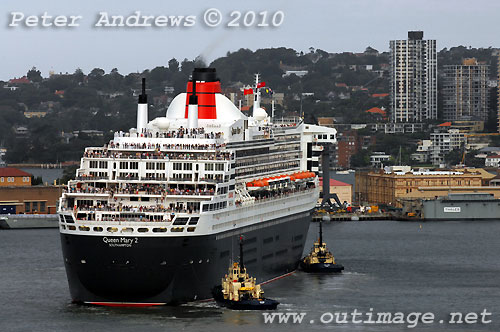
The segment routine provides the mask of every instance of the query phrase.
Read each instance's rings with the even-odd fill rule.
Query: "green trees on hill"
[[[147,78],[151,118],[165,114],[167,98],[174,96],[170,93],[165,97],[165,86],[173,87],[175,95],[185,91],[186,83],[194,67],[207,65],[200,56],[193,60],[173,58],[154,68],[138,73],[120,73],[117,67],[108,72],[101,68],[95,68],[87,73],[78,68],[73,73],[56,75],[43,79],[39,70],[34,67],[27,71],[26,76],[33,84],[20,84],[17,90],[0,89],[0,145],[8,148],[7,161],[12,162],[50,162],[79,159],[85,146],[102,144],[110,139],[113,131],[126,130],[135,126],[136,110],[136,98],[133,94],[139,92],[142,77]],[[388,67],[389,61],[388,55],[369,48],[363,53],[344,53],[332,54],[312,47],[306,54],[286,47],[255,50],[241,49],[214,60],[210,65],[216,68],[223,87],[254,84],[254,73],[260,73],[263,81],[276,92],[284,92],[284,107],[277,106],[277,116],[303,113],[307,121],[316,122],[317,118],[325,116],[339,116],[352,123],[380,121],[364,111],[374,107],[389,107],[389,97],[373,98],[372,93],[389,93]],[[439,51],[439,65],[459,63],[463,57],[474,57],[491,64],[492,75],[496,74],[494,65],[496,60],[491,54],[492,49],[470,49],[463,46]],[[89,137],[71,137],[72,131],[98,130],[103,132],[103,136]],[[45,117],[28,119],[24,115],[25,110],[46,112]],[[17,127],[27,127],[28,135],[13,132]],[[302,71],[298,76],[286,71]],[[492,114],[491,127],[493,128],[495,120]]]

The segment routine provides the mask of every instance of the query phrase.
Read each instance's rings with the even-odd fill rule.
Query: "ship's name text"
[[[138,243],[138,239],[137,237],[133,238],[129,238],[125,237],[115,238],[103,237],[102,239],[104,243],[108,244],[111,247],[132,247],[133,244],[137,244]]]

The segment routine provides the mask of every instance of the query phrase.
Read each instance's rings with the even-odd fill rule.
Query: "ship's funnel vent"
[[[220,81],[217,77],[215,68],[195,68],[192,74],[191,80],[187,83],[187,94],[186,103],[185,118],[188,118],[188,113],[189,105],[193,103],[194,98],[191,98],[192,94],[197,96],[198,112],[198,119],[216,119],[217,117],[215,95],[217,93],[221,93]],[[195,86],[193,86],[193,82],[196,82]]]
[[[145,129],[148,123],[148,107],[146,89],[146,79],[142,77],[142,91],[141,95],[139,95],[138,103],[137,118],[137,131],[140,135]]]

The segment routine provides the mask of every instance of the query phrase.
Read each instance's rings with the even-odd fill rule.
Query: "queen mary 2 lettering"
[[[223,94],[214,68],[194,69],[185,93],[178,94],[169,107],[165,116],[149,121],[147,96],[143,79],[143,91],[139,98],[136,127],[126,132],[118,131],[106,146],[86,148],[74,181],[70,180],[59,204],[61,244],[71,296],[74,302],[118,306],[142,306],[168,304],[210,298],[212,288],[219,283],[230,262],[237,259],[239,236],[244,236],[245,262],[260,283],[288,274],[296,269],[302,254],[313,210],[319,194],[317,173],[321,143],[336,143],[336,129],[304,124],[300,118],[274,121],[260,105],[260,90],[264,85],[256,75],[253,114],[247,117]]]

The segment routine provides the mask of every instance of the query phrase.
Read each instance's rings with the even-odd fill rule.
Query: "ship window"
[[[30,212],[31,210],[31,203],[29,202],[25,202],[25,212]]]
[[[215,170],[218,171],[224,171],[224,164],[222,163],[218,163],[216,164],[215,165]]]
[[[107,168],[108,166],[108,162],[106,161],[99,161],[99,168]]]
[[[187,232],[194,232],[196,228],[197,227],[188,227],[187,230]]]
[[[128,169],[128,162],[120,162],[120,169]]]
[[[199,217],[191,217],[190,222],[189,220],[189,225],[196,225],[198,222],[199,221]]]
[[[161,232],[166,232],[167,230],[167,228],[163,228],[164,227],[160,228],[153,228],[153,229],[152,231],[156,233]]]
[[[71,225],[67,227],[69,228],[67,229],[72,230],[76,230],[76,227],[72,225]]]
[[[235,189],[235,185],[233,184],[231,185],[229,185],[229,191],[231,191]]]
[[[244,250],[243,253],[246,254],[255,253],[257,250],[257,248],[252,248],[250,249]]]
[[[79,226],[79,230],[82,231],[90,231],[90,227],[86,226]]]
[[[270,237],[263,240],[264,245],[265,244],[267,244],[273,242],[273,237]]]
[[[74,223],[74,221],[72,217],[73,216],[65,215],[64,214],[64,218],[67,224],[68,223]]]
[[[186,225],[189,219],[190,218],[184,217],[177,217],[174,222],[173,225]]]
[[[214,164],[212,163],[206,163],[205,166],[205,171],[213,171],[214,169]]]
[[[184,228],[185,227],[173,227],[172,229],[171,227],[171,232],[183,232]]]
[[[192,170],[192,163],[184,163],[184,170]]]
[[[287,253],[288,249],[282,249],[284,250],[280,250],[276,252],[276,256],[279,256],[284,254]]]
[[[108,227],[107,230],[108,232],[112,232],[113,233],[118,231],[118,228],[114,227]]]
[[[165,170],[165,163],[157,163],[156,168],[157,166],[157,170]]]
[[[247,239],[246,238],[243,242],[244,245],[252,244],[250,243],[255,243],[257,239],[256,237],[252,237],[254,238]]]
[[[130,162],[130,169],[138,169],[138,162]]]
[[[120,231],[129,233],[133,232],[133,228],[127,227],[125,227]]]
[[[102,232],[103,230],[103,228],[101,227],[94,227],[93,230],[95,232]]]
[[[154,170],[155,168],[155,163],[153,162],[147,162],[146,165],[146,169],[149,170]]]
[[[149,231],[149,229],[147,228],[138,228],[138,232],[143,233],[145,233]]]
[[[173,170],[182,170],[182,163],[174,162],[173,165]]]
[[[265,260],[273,257],[274,254],[272,253],[270,254],[269,254],[262,256],[262,259]]]
[[[89,166],[91,168],[98,168],[98,161],[92,161],[94,160],[90,161]]]

